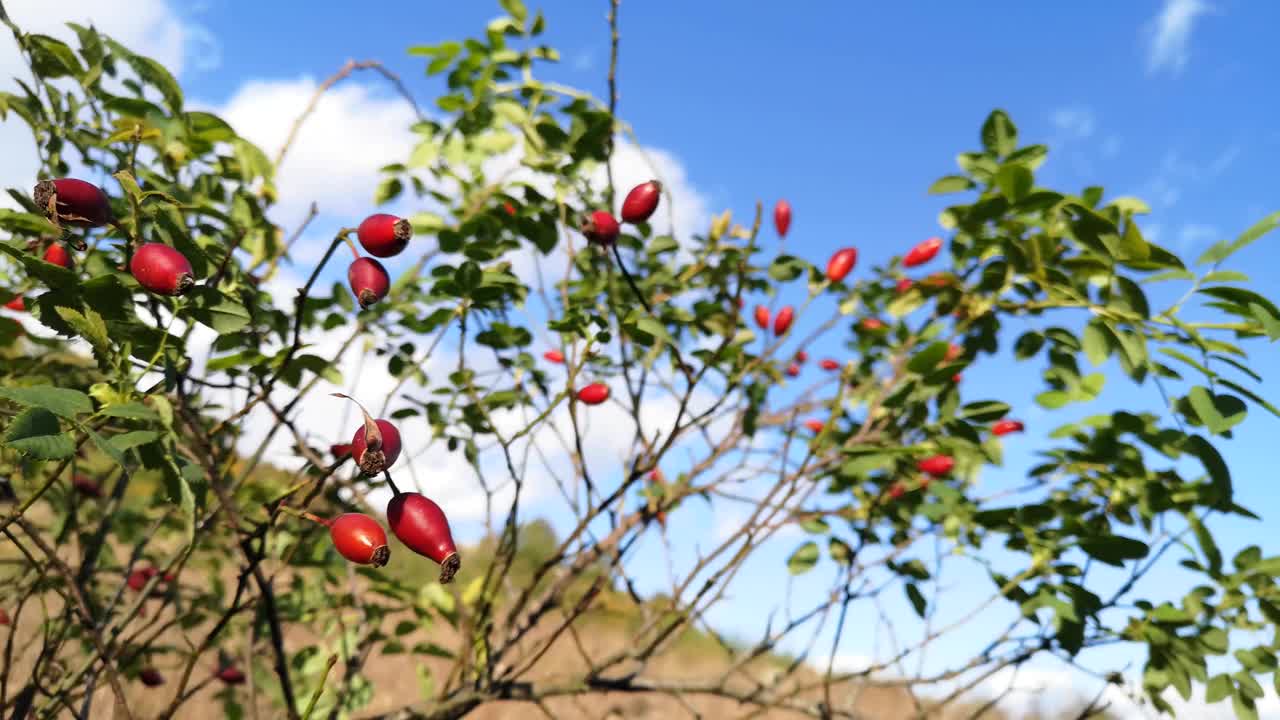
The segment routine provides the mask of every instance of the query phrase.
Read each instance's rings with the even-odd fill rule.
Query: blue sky
[[[1139,195],[1151,204],[1147,235],[1191,260],[1215,240],[1233,236],[1280,205],[1273,172],[1280,160],[1280,131],[1274,126],[1273,69],[1280,66],[1280,44],[1273,42],[1280,4],[1179,0],[1118,3],[1089,0],[1068,6],[1006,1],[977,4],[809,2],[787,3],[624,1],[621,8],[620,111],[646,145],[667,151],[712,212],[729,206],[741,218],[756,201],[788,197],[796,211],[788,247],[819,263],[839,246],[857,245],[864,265],[881,261],[934,233],[944,201],[924,194],[931,180],[954,171],[954,155],[977,146],[977,128],[993,106],[1008,109],[1026,140],[1049,143],[1051,156],[1038,181],[1065,191],[1101,183],[1111,195]],[[496,13],[496,3],[390,0],[356,12],[350,3],[208,0],[190,5],[149,0],[139,4],[181,30],[177,49],[166,45],[189,96],[214,107],[246,102],[248,86],[322,80],[348,59],[379,59],[404,77],[423,104],[436,86],[404,49],[475,33]],[[536,2],[549,18],[548,42],[562,51],[563,62],[549,76],[603,95],[609,52],[604,0]],[[1241,501],[1269,518],[1274,498],[1270,456],[1280,421],[1256,411],[1228,447]],[[1280,249],[1270,237],[1235,256],[1228,266],[1247,271],[1262,290],[1280,286]],[[350,80],[351,101],[367,101],[371,135],[400,122],[393,99],[372,77]],[[975,398],[1005,393],[1011,371],[1034,382],[1037,368],[997,366],[966,372],[966,388]],[[1264,537],[1258,524],[1220,523],[1227,548]],[[718,619],[730,625],[758,618],[767,592],[754,601],[740,600]],[[1273,346],[1256,355],[1255,369],[1280,371],[1280,352]],[[1120,393],[1115,406],[1154,402],[1150,390]],[[1010,477],[1032,459],[1017,449],[1010,455]],[[108,29],[107,4],[86,4]],[[1011,400],[1033,418],[1029,394]],[[765,560],[776,564],[791,550],[785,545]],[[1025,438],[1029,447],[1050,418]],[[765,573],[751,582],[777,585]],[[21,1],[9,8],[21,22]]]

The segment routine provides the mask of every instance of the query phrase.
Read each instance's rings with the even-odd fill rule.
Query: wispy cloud
[[[1177,74],[1184,68],[1189,58],[1191,35],[1199,18],[1214,9],[1203,0],[1165,0],[1161,11],[1144,29],[1149,38],[1147,66],[1149,74],[1164,71]]]
[[[1058,131],[1073,139],[1086,139],[1093,135],[1097,127],[1096,114],[1089,108],[1081,106],[1073,106],[1056,109],[1051,115],[1051,122]]]

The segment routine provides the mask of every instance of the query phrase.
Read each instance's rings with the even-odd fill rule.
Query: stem
[[[331,526],[332,522],[329,520],[318,516],[310,512],[301,510],[285,504],[280,504],[279,510],[297,517],[313,521],[327,527]]]
[[[309,720],[324,689],[328,674],[336,663],[338,658],[336,654],[329,656],[326,666],[319,683],[312,695],[302,716],[303,720]]]
[[[613,253],[619,268],[624,278],[639,301],[647,312],[652,315],[654,313],[643,294],[639,289],[632,276],[627,269],[618,249],[616,242],[612,247]]]
[[[353,241],[351,240],[349,236],[344,235],[343,239],[351,250],[353,254],[354,260],[359,260],[361,256]]]
[[[397,497],[404,493],[400,490],[395,484],[388,470],[384,470],[383,472],[385,480],[393,491],[393,496]]]

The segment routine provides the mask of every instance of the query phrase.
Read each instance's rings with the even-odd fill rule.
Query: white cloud
[[[1086,139],[1093,135],[1097,127],[1096,115],[1091,109],[1081,106],[1059,108],[1051,114],[1051,122],[1056,129],[1072,139]]]
[[[1177,241],[1179,250],[1183,252],[1190,250],[1198,245],[1214,241],[1221,238],[1220,231],[1214,226],[1196,223],[1190,223],[1181,227]]]
[[[276,219],[282,222],[296,222],[314,200],[324,214],[352,217],[352,225],[371,211],[374,190],[381,178],[378,168],[391,163],[404,161],[413,146],[413,134],[409,129],[417,115],[403,98],[376,90],[370,85],[348,80],[326,91],[298,134],[278,172],[277,183],[280,193]],[[272,158],[284,143],[291,128],[316,92],[318,82],[309,76],[292,80],[253,80],[243,85],[218,113],[242,135],[258,145]]]
[[[25,31],[50,35],[79,47],[74,32],[65,26],[67,22],[92,25],[136,52],[152,57],[176,75],[180,75],[192,48],[198,48],[197,65],[208,65],[210,59],[217,57],[217,45],[208,32],[180,18],[167,0],[68,0],[57,2],[42,0],[7,0],[5,6],[12,20]],[[11,114],[0,126],[0,146],[3,150],[4,161],[0,166],[0,188],[17,188],[25,192],[30,192],[39,163],[29,130],[21,119]],[[0,33],[0,89],[12,89],[14,76],[29,80],[30,72],[8,30]],[[7,195],[0,195],[0,206],[13,207],[13,202]]]
[[[1191,34],[1199,17],[1210,12],[1212,7],[1202,0],[1165,0],[1162,10],[1148,25],[1145,31],[1149,37],[1147,60],[1148,72],[1153,73],[1165,70],[1177,75],[1184,67],[1189,59]]]

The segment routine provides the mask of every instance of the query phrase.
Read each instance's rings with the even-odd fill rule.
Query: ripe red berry
[[[352,446],[348,443],[339,443],[330,445],[330,452],[334,457],[339,459],[349,457],[352,453]]]
[[[387,510],[388,523],[398,539],[414,552],[427,557],[441,565],[440,583],[449,583],[460,567],[460,561],[446,516],[436,503],[419,493],[400,493],[390,501]]]
[[[944,455],[935,455],[923,459],[917,462],[917,469],[922,472],[935,477],[940,477],[945,476],[953,470],[955,462],[952,457]]]
[[[53,242],[46,250],[43,256],[44,261],[66,268],[71,268],[71,257],[64,245],[58,242]]]
[[[837,371],[840,367],[839,363],[833,359],[828,358],[821,361],[820,366],[823,370],[832,371]]]
[[[877,332],[885,329],[886,326],[884,322],[878,318],[872,317],[867,317],[860,321],[859,326],[863,331],[870,332]]]
[[[815,419],[810,419],[805,421],[805,425],[811,432],[818,433],[825,427],[825,423],[823,421]]]
[[[1024,425],[1021,421],[1005,419],[1007,420],[1001,420],[993,424],[992,429],[992,434],[996,436],[1002,436],[1013,433],[1024,431]]]
[[[624,200],[621,210],[622,221],[634,224],[647,221],[655,211],[660,201],[662,186],[657,180],[652,180],[636,186],[631,189]]]
[[[786,374],[790,377],[797,377],[800,373],[800,369],[799,365],[795,363],[791,363],[786,370]]]
[[[956,373],[951,377],[952,382],[957,384],[961,382],[962,378],[962,373]]]
[[[245,674],[240,670],[233,666],[228,666],[220,669],[217,673],[217,678],[227,685],[239,685],[244,683],[246,678]]]
[[[348,560],[354,563],[379,567],[386,565],[390,554],[385,531],[372,517],[358,513],[346,513],[335,518],[329,525],[332,542],[340,554]]]
[[[70,177],[39,182],[34,188],[33,199],[38,207],[57,222],[84,227],[97,227],[107,224],[114,219],[107,196],[97,185]],[[50,202],[54,203],[54,213],[49,213]]]
[[[761,305],[756,305],[754,312],[754,318],[757,325],[762,329],[767,329],[769,325],[770,313],[768,309]]]
[[[898,294],[902,294],[907,292],[912,288],[913,284],[909,278],[900,278],[896,284],[895,289]]]
[[[348,277],[351,289],[356,296],[361,307],[368,308],[386,296],[390,289],[390,278],[384,266],[378,261],[372,258],[362,257],[352,262],[348,271]]]
[[[888,493],[891,499],[897,500],[905,495],[906,491],[905,487],[900,483],[894,483],[889,489]]]
[[[516,208],[512,203],[508,201],[504,201],[503,206],[505,212],[510,216],[516,216]]]
[[[610,389],[607,385],[597,382],[586,386],[579,390],[577,394],[578,400],[588,405],[598,405],[606,401],[610,396]]]
[[[795,361],[799,363],[803,363],[807,361],[808,357],[808,352],[802,349],[798,351],[795,355]]]
[[[378,213],[366,217],[357,228],[357,237],[362,247],[372,255],[383,258],[398,255],[407,245],[413,234],[413,228],[409,221],[390,214]]]
[[[794,319],[794,309],[789,305],[783,307],[778,313],[774,321],[774,330],[775,334],[780,336],[786,333],[789,329]]]
[[[792,209],[788,201],[784,199],[777,202],[774,209],[774,221],[777,232],[780,237],[785,237],[791,224],[792,214]]]
[[[856,265],[858,254],[856,248],[844,248],[833,254],[828,263],[826,270],[827,278],[832,282],[840,282],[849,274]]]
[[[740,297],[736,299],[736,304],[738,308],[738,309],[742,309],[744,307],[745,303],[744,299]]]
[[[903,264],[906,267],[915,267],[926,263],[933,259],[941,249],[943,242],[941,238],[937,237],[932,237],[914,246],[904,257]]]
[[[395,462],[401,451],[401,437],[394,425],[383,419],[373,421],[376,425],[378,438],[377,442],[367,442],[368,424],[363,425],[355,432],[351,445],[351,453],[364,473],[371,476],[381,473]]]
[[[139,674],[139,678],[143,684],[149,687],[155,687],[164,684],[165,680],[158,670],[149,667],[143,669]]]
[[[71,483],[75,491],[81,495],[86,497],[97,498],[101,497],[101,490],[97,482],[86,476],[77,474],[73,476]]]
[[[140,591],[144,588],[150,577],[144,569],[135,569],[129,573],[126,583],[128,587],[135,592]]]
[[[605,245],[612,245],[616,240],[620,231],[618,222],[610,213],[603,211],[593,211],[586,216],[581,226],[581,231],[590,242]]]
[[[194,284],[192,267],[186,257],[170,246],[160,243],[144,243],[134,252],[130,265],[131,274],[145,289],[158,294],[176,296],[187,292]]]
[[[562,351],[556,349],[552,349],[545,352],[543,356],[547,361],[558,364],[564,363],[565,357]]]
[[[11,624],[11,620],[8,614],[4,609],[0,609],[0,626],[7,626]]]
[[[15,311],[25,311],[25,304],[23,296],[17,296],[4,305],[5,308]]]
[[[950,362],[960,357],[964,352],[963,347],[954,343],[950,343],[944,356],[943,361],[946,362]]]

